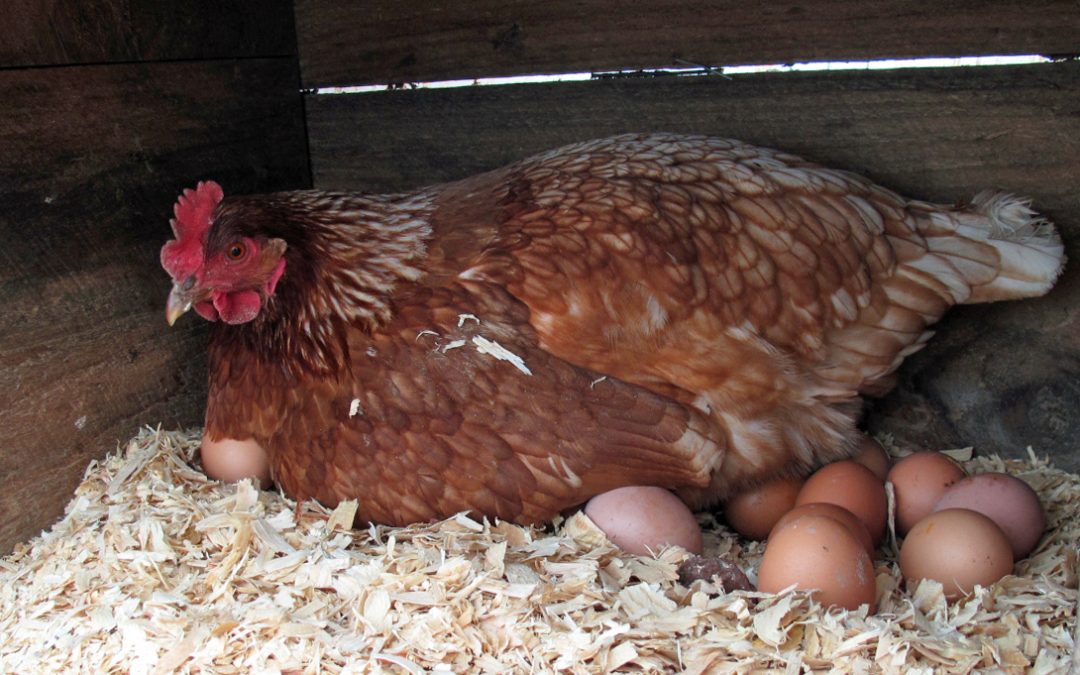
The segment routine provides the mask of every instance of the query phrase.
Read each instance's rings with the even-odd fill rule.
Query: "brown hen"
[[[1049,291],[1065,260],[1057,233],[1017,198],[983,193],[961,207],[911,201],[851,173],[823,168],[793,156],[729,140],[660,134],[624,136],[567,146],[473,178],[393,196],[308,191],[224,198],[217,184],[205,183],[181,197],[162,261],[175,282],[168,309],[170,322],[190,306],[212,321],[206,439],[254,439],[268,454],[274,479],[289,495],[333,505],[345,498],[359,499],[358,520],[402,524],[468,511],[523,522],[543,521],[595,494],[627,484],[674,488],[693,507],[708,505],[741,488],[781,473],[801,472],[852,451],[862,396],[888,391],[899,363],[929,338],[928,328],[952,305],[1036,296]]]

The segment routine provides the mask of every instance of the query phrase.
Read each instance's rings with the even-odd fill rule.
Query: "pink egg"
[[[678,545],[692,553],[702,553],[702,537],[700,527],[688,507],[670,491],[662,488],[642,486],[631,486],[616,489],[593,497],[585,506],[585,513],[607,536],[615,545],[627,552],[640,555],[650,555],[657,552],[666,545]]]
[[[1041,537],[1046,525],[1045,515],[1039,497],[1030,486],[1019,478],[1003,473],[991,472],[969,476],[957,482],[946,490],[934,506],[935,511],[953,508],[964,508],[983,514],[996,523],[1006,536],[1012,549],[1015,561],[1024,558],[1033,550]]]

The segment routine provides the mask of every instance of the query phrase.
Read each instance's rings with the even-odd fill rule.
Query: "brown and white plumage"
[[[207,438],[254,438],[269,454],[275,479],[289,494],[330,503],[358,497],[360,519],[400,524],[470,510],[511,520],[540,521],[601,491],[624,485],[653,484],[674,488],[694,507],[717,501],[742,486],[847,454],[854,443],[861,395],[879,395],[890,388],[897,365],[929,337],[928,328],[953,304],[1035,296],[1047,292],[1062,269],[1064,251],[1053,229],[1013,197],[987,194],[957,208],[910,201],[851,173],[826,169],[787,154],[722,139],[658,134],[625,136],[568,146],[471,179],[391,196],[309,192],[227,198],[212,206],[199,260],[186,265],[162,258],[177,284],[170,306],[183,302],[238,325],[217,325],[212,336]],[[260,255],[244,273],[230,276],[221,252],[236,241],[247,241]],[[210,278],[227,278],[227,293],[211,294]],[[281,245],[285,271],[271,277]]]

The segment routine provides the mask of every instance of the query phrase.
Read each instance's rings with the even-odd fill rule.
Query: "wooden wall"
[[[150,0],[15,0],[4,5],[0,46],[0,487],[0,554],[56,520],[91,458],[103,456],[145,424],[173,427],[201,424],[205,393],[204,322],[186,321],[169,330],[162,313],[170,281],[158,264],[158,249],[171,234],[168,223],[178,190],[210,177],[236,193],[310,186],[291,3],[287,1],[218,3],[196,0],[161,3]]]
[[[800,153],[815,160],[859,172],[913,197],[952,201],[991,186],[1025,194],[1062,229],[1072,261],[1080,258],[1080,62],[1066,60],[1050,65],[990,68],[613,79],[575,83],[305,96],[315,186],[396,190],[463,177],[563,143],[625,131],[669,130],[731,136]],[[846,0],[762,3],[653,1],[640,3],[475,1],[470,3],[377,1],[351,5],[324,0],[295,0],[304,87],[424,81],[500,75],[819,60],[1027,53],[1080,54],[1080,6],[1070,1],[913,3],[900,0],[869,3]],[[899,389],[874,407],[869,424],[912,445],[937,448],[973,444],[980,450],[1019,455],[1028,444],[1071,469],[1080,469],[1080,306],[1080,270],[1074,263],[1051,296],[1035,301],[960,308],[947,318],[930,347],[905,363]]]
[[[949,0],[930,4],[901,0],[821,0],[753,2],[734,0],[653,0],[629,2],[606,0],[510,0],[428,1],[374,0],[349,4],[334,0],[295,0],[303,79],[308,86],[378,84],[541,73],[589,72],[675,66],[779,63],[803,60],[832,60],[991,54],[1074,54],[1077,49],[1077,6],[1072,0],[1001,1]]]

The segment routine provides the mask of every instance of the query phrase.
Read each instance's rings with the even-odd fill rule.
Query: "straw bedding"
[[[742,591],[725,594],[708,582],[679,585],[677,567],[688,554],[672,547],[649,559],[616,551],[582,514],[543,530],[458,517],[434,524],[350,531],[355,504],[346,503],[331,512],[313,503],[297,504],[275,493],[212,481],[191,466],[199,434],[145,429],[117,454],[90,465],[61,522],[0,561],[0,673],[83,671],[123,673],[612,672],[891,672],[1064,672],[1072,668],[1077,637],[1077,543],[1080,538],[1080,477],[1060,471],[1033,455],[1025,462],[982,457],[967,462],[969,471],[1003,470],[1019,475],[1037,490],[1047,508],[1050,529],[1034,555],[1016,566],[1016,574],[949,606],[934,581],[906,589],[889,554],[877,559],[878,614],[823,609],[803,592],[773,595]],[[706,552],[737,562],[754,579],[763,546],[744,542],[705,514]]]

